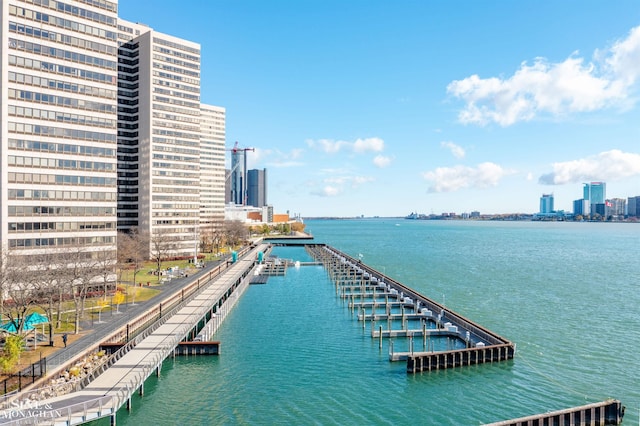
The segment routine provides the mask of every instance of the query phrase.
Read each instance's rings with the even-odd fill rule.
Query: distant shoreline
[[[620,220],[573,220],[551,219],[537,219],[531,214],[497,214],[495,215],[482,215],[481,217],[465,218],[459,216],[453,217],[444,217],[440,216],[420,218],[409,218],[401,216],[366,216],[344,217],[337,216],[319,217],[302,217],[303,221],[324,220],[391,220],[424,221],[521,221],[544,222],[595,223],[640,223],[640,218],[633,217]]]

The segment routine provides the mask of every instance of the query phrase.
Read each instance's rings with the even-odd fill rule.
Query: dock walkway
[[[256,262],[258,252],[267,250],[269,244],[261,244],[250,251],[222,274],[204,285],[198,294],[150,334],[108,368],[108,373],[103,373],[81,390],[69,394],[30,403],[29,410],[37,409],[39,415],[38,424],[72,425],[80,424],[102,417],[110,417],[114,425],[116,411],[125,404],[130,404],[130,398],[136,390],[143,394],[145,380],[154,372],[159,373],[163,360],[170,356],[178,345],[212,308],[215,304],[229,296],[236,300],[248,285]],[[33,417],[24,417],[24,411],[6,409],[0,419],[0,424],[33,424]]]

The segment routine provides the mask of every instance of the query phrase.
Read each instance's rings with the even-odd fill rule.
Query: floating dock
[[[476,364],[506,361],[514,358],[516,345],[504,338],[450,310],[425,296],[351,257],[329,246],[322,244],[306,244],[306,251],[317,261],[322,263],[336,287],[336,294],[341,298],[349,301],[348,308],[357,313],[357,319],[363,322],[363,328],[370,322],[372,338],[379,339],[382,348],[382,339],[400,337],[409,339],[410,352],[395,352],[391,343],[389,357],[391,361],[407,361],[407,373],[415,374],[419,372],[467,366]],[[414,351],[414,337],[422,337],[423,349],[431,347],[429,340],[439,338],[446,339],[447,350]],[[407,321],[420,321],[421,328],[409,328]],[[386,330],[380,325],[376,326],[377,320],[386,320]],[[396,328],[398,322],[401,328]]]

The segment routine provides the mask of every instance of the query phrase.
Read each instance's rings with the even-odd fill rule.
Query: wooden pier
[[[620,401],[614,399],[551,412],[511,420],[496,422],[486,426],[556,426],[594,426],[617,425],[621,424],[624,414],[625,408]]]
[[[414,374],[419,372],[458,367],[484,363],[497,362],[513,359],[515,355],[515,345],[506,339],[448,309],[442,305],[353,258],[333,248],[323,244],[306,244],[306,250],[315,259],[323,264],[336,288],[336,294],[344,300],[348,300],[349,309],[357,313],[358,320],[366,327],[367,321],[371,323],[371,337],[379,340],[382,348],[382,338],[408,338],[413,349],[413,337],[422,337],[426,344],[426,338],[438,338],[459,340],[464,348],[442,351],[420,352],[415,351],[394,353],[392,348],[389,357],[391,361],[406,360],[408,373]],[[420,320],[423,324],[422,329],[409,329],[406,325],[409,320]],[[375,330],[375,322],[382,319],[386,320],[387,330],[380,327]],[[393,320],[400,320],[401,329],[392,329]],[[385,313],[377,313],[377,309],[383,309]]]

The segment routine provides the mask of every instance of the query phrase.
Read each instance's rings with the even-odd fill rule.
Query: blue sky
[[[249,168],[268,169],[268,201],[276,211],[308,216],[396,216],[411,213],[469,212],[477,209],[480,213],[537,212],[542,193],[554,193],[556,209],[572,210],[572,200],[581,198],[583,181],[606,181],[608,198],[640,196],[640,4],[636,1],[484,1],[270,0],[119,0],[119,15],[126,20],[147,24],[155,30],[202,44],[201,101],[227,108],[227,145],[256,148],[248,157]]]

